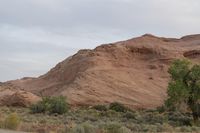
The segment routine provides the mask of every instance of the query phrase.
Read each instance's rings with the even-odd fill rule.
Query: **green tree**
[[[189,61],[185,60],[175,60],[172,64],[168,71],[171,76],[171,79],[168,86],[168,92],[167,90],[168,96],[168,98],[165,103],[166,106],[172,109],[179,109],[181,104],[186,104],[192,113],[195,124],[197,122],[200,116],[200,65],[192,65]]]

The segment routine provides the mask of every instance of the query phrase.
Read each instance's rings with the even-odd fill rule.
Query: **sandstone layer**
[[[83,105],[105,104],[113,102],[119,102],[133,108],[153,108],[162,105],[166,96],[167,85],[169,80],[169,76],[167,72],[169,66],[172,60],[179,58],[186,58],[190,60],[194,63],[200,63],[200,35],[195,35],[185,36],[179,39],[171,38],[158,37],[148,34],[128,40],[109,44],[102,45],[92,50],[80,50],[79,52],[59,63],[47,73],[37,78],[24,78],[19,80],[15,80],[0,84],[0,98],[8,94],[17,90],[21,90],[26,91],[38,96],[56,96],[61,95],[66,96],[69,102],[74,106]]]

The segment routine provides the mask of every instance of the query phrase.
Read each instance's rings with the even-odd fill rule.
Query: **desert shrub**
[[[67,103],[65,98],[61,96],[59,97],[53,97],[50,101],[50,110],[49,108],[50,113],[64,114],[65,113],[68,111],[69,107]]]
[[[167,124],[158,124],[160,123],[148,124],[141,123],[139,124],[130,124],[128,127],[127,125],[128,129],[129,129],[134,132],[172,132],[173,130],[172,126],[171,126]]]
[[[159,132],[172,132],[174,130],[172,126],[167,123],[161,124],[158,123],[154,125],[156,125],[156,131]]]
[[[131,133],[131,130],[121,124],[117,122],[107,122],[102,125],[99,125],[99,129],[101,129],[102,133]]]
[[[118,132],[119,133],[131,133],[131,130],[125,127],[121,127]]]
[[[192,118],[188,116],[185,114],[183,114],[179,112],[169,112],[168,114],[168,118],[169,122],[171,125],[180,126],[191,126],[192,124]]]
[[[96,129],[94,126],[88,123],[83,123],[82,125],[84,129],[85,133],[94,133]]]
[[[133,112],[127,111],[129,112],[126,112],[123,116],[124,118],[131,119],[135,119],[137,114]]]
[[[141,132],[157,132],[157,126],[155,125],[147,125],[149,124],[145,125],[147,124],[142,124],[141,128]]]
[[[159,112],[155,109],[144,109],[139,112],[152,113]]]
[[[84,128],[81,126],[79,125],[75,127],[71,130],[71,133],[85,133]]]
[[[43,113],[48,112],[52,114],[56,113],[59,114],[63,114],[67,112],[69,108],[69,106],[66,101],[64,97],[60,96],[58,97],[45,97],[41,100],[43,101],[40,101],[37,103],[31,106],[30,109],[32,113]]]
[[[130,123],[126,123],[126,127],[132,131],[137,132],[141,131],[140,130],[140,124]]]
[[[140,123],[142,124],[132,124],[128,126],[128,128],[135,132],[157,132],[157,128],[156,125],[152,125],[144,124]]]
[[[67,133],[95,133],[96,132],[96,128],[92,125],[86,122],[86,123],[81,124],[77,125],[71,129],[70,130],[69,128]]]
[[[164,113],[165,111],[165,107],[164,106],[160,106],[155,109],[160,113]]]
[[[103,111],[99,113],[99,117],[105,117],[109,119],[114,119],[119,117],[120,116],[120,112],[117,112],[113,110],[106,110],[108,111]]]
[[[3,127],[4,124],[2,123],[4,123],[2,118],[3,116],[0,112],[0,128],[4,128]]]
[[[4,126],[4,125],[3,121],[0,121],[0,128],[3,128]]]
[[[141,119],[142,123],[152,124],[157,123],[158,123],[162,124],[167,121],[167,117],[163,115],[158,113],[159,112],[155,113],[157,112],[153,113],[147,113],[142,115],[141,117],[142,121]]]
[[[106,106],[107,105],[96,105],[92,107],[94,109],[100,111],[107,111],[108,110]]]
[[[182,126],[184,127],[180,127],[180,131],[183,132],[192,132],[192,128],[187,126]]]
[[[4,128],[9,129],[13,129],[13,130],[17,129],[20,123],[20,119],[18,115],[15,113],[10,114],[5,120],[4,123]]]
[[[49,97],[44,97],[43,96],[42,101],[40,101],[37,103],[30,106],[30,109],[32,113],[44,113],[48,111],[50,107],[51,103],[51,98]]]
[[[90,115],[87,115],[83,116],[83,121],[89,121],[93,122],[98,121],[98,116],[94,114]]]
[[[191,130],[194,132],[196,132],[200,131],[200,127],[193,126],[192,128],[191,126]]]
[[[117,112],[127,112],[129,109],[123,105],[119,103],[115,102],[113,103],[111,103],[109,107],[110,110],[113,110]]]
[[[119,123],[113,123],[115,122],[111,123],[107,123],[104,128],[106,132],[107,133],[119,133],[119,128],[120,130],[121,126]]]
[[[45,106],[41,103],[43,102],[40,102],[36,104],[30,106],[30,109],[32,113],[44,113],[46,111]]]

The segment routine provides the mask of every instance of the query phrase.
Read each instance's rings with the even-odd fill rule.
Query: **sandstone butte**
[[[170,38],[158,37],[148,34],[143,35],[143,36],[124,41],[102,45],[92,50],[81,50],[74,55],[57,64],[55,67],[45,74],[36,78],[25,78],[6,82],[0,84],[0,104],[3,105],[27,106],[39,100],[41,96],[57,96],[61,95],[66,96],[71,105],[76,106],[84,105],[107,104],[113,102],[119,102],[132,108],[153,108],[162,105],[167,96],[166,92],[169,79],[168,69],[170,64],[174,59],[181,58],[185,58],[190,60],[194,63],[200,63],[200,35],[191,35],[180,38]]]

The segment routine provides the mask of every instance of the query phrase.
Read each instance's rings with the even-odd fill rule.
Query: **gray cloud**
[[[200,2],[196,0],[175,0],[171,1],[167,0],[72,0],[5,0],[0,0],[0,65],[0,81],[2,81],[29,76],[38,76],[46,72],[58,62],[73,54],[78,50],[84,48],[93,48],[97,45],[130,38],[141,35],[145,33],[151,33],[160,36],[179,37],[188,34],[194,34],[200,32],[200,8],[199,10]]]

